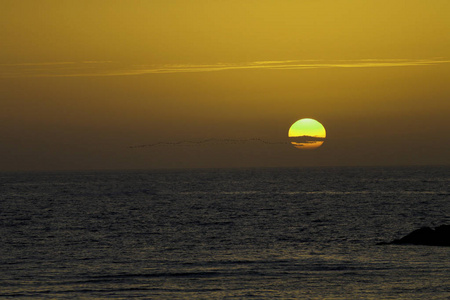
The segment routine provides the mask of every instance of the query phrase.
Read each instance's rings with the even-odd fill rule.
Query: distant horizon
[[[175,167],[157,168],[135,169],[75,169],[31,170],[8,170],[0,171],[0,174],[17,173],[68,173],[75,172],[73,173],[92,172],[130,172],[163,171],[178,171],[201,170],[238,170],[261,169],[299,169],[332,168],[384,168],[388,169],[401,168],[450,168],[450,164],[445,165],[352,165],[354,166],[349,165],[307,166],[262,166],[250,167],[252,166],[244,167],[193,167],[179,168]]]

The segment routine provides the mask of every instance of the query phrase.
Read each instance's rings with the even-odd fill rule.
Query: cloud
[[[243,70],[296,70],[319,69],[342,68],[375,68],[398,67],[426,66],[450,63],[450,60],[440,58],[430,59],[372,59],[351,60],[336,60],[332,61],[318,60],[282,60],[258,61],[238,63],[194,64],[139,65],[125,65],[108,61],[59,62],[26,63],[8,64],[0,64],[0,78],[15,77],[77,77],[100,76],[123,76],[153,74],[184,73],[216,72],[220,71]]]
[[[52,66],[65,65],[84,64],[97,64],[110,63],[113,61],[85,61],[81,62],[42,62],[22,63],[18,63],[0,64],[0,67],[11,67],[30,66]]]
[[[288,144],[288,142],[276,141],[272,141],[266,140],[259,138],[235,139],[230,139],[208,138],[210,139],[196,140],[186,140],[182,141],[164,142],[160,142],[131,146],[128,148],[143,148],[161,146],[188,146],[208,144],[241,144],[251,142],[257,142],[270,145],[275,145]]]
[[[288,138],[293,142],[298,143],[313,143],[321,141],[325,141],[325,138],[323,137],[318,137],[305,135],[303,136],[292,137]]]

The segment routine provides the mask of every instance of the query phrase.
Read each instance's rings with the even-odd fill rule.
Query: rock
[[[429,227],[423,227],[414,231],[402,238],[391,241],[393,242],[383,243],[379,243],[379,245],[396,244],[407,244],[418,245],[441,246],[450,246],[450,225],[442,225],[433,229]]]

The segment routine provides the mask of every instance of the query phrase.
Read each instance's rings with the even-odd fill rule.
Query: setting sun
[[[315,149],[321,146],[324,142],[326,136],[326,132],[324,126],[319,122],[313,119],[305,118],[297,121],[290,127],[288,135],[291,141],[294,146],[299,149],[310,150]]]

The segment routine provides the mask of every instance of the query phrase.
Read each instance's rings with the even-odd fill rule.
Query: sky
[[[239,1],[132,0],[122,1],[100,0],[1,0],[0,8],[0,171],[32,171],[185,168],[341,166],[450,165],[450,19],[450,1],[446,0],[364,0],[253,0]],[[301,151],[288,143],[288,129],[297,119],[313,118],[325,125],[327,137],[323,145],[315,150]],[[208,143],[174,144],[181,141],[200,141],[215,138]]]

